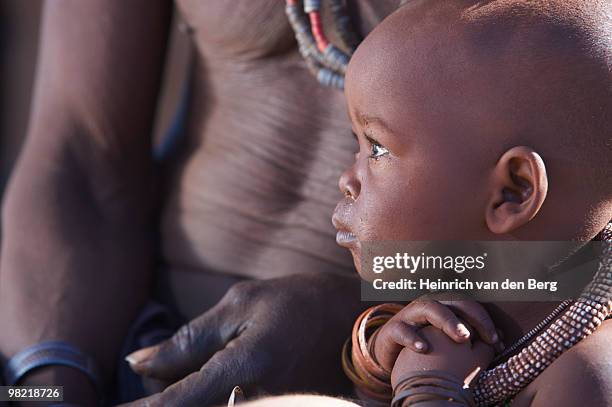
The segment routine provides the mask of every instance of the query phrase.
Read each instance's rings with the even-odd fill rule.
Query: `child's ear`
[[[490,231],[497,234],[509,233],[525,224],[535,217],[539,211],[546,197],[548,189],[548,180],[545,165],[539,154],[529,147],[519,146],[510,149],[503,154],[496,164],[492,177],[490,199],[486,208],[486,222]]]

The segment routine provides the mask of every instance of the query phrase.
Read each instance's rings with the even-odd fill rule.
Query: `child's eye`
[[[371,139],[370,143],[371,145],[371,149],[370,158],[377,159],[386,155],[390,152],[384,147],[377,142]]]

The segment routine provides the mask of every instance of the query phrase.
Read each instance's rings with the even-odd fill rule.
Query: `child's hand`
[[[407,347],[416,352],[428,353],[429,344],[418,331],[423,326],[431,325],[442,331],[456,343],[463,343],[469,340],[472,335],[471,331],[476,331],[481,339],[486,343],[492,345],[498,350],[504,349],[493,323],[484,307],[477,302],[464,300],[460,301],[437,301],[429,299],[418,299],[409,304],[382,326],[374,339],[373,349],[375,357],[379,364],[390,372],[402,348]]]
[[[449,336],[433,326],[424,327],[421,333],[427,339],[431,346],[432,352],[426,354],[413,352],[411,348],[404,348],[399,354],[393,367],[391,378],[392,387],[396,390],[399,383],[412,376],[417,372],[442,371],[452,375],[459,379],[463,380],[478,368],[482,371],[489,365],[494,356],[494,349],[489,345],[478,339],[459,344],[449,338]]]

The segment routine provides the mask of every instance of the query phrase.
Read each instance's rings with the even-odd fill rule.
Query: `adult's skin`
[[[157,354],[163,364],[148,361],[134,367],[140,372],[172,383],[196,371],[149,402],[166,406],[168,401],[204,405],[225,399],[234,384],[249,385],[255,381],[267,391],[338,389],[346,381],[340,371],[337,353],[361,304],[350,257],[336,245],[329,216],[337,200],[336,178],[352,160],[353,145],[342,92],[319,86],[300,58],[280,0],[207,1],[181,0],[177,4],[191,30],[197,50],[187,131],[180,149],[163,166],[164,189],[159,191],[151,155],[151,131],[173,2],[158,0],[59,0],[46,3],[34,106],[27,140],[9,186],[3,208],[0,295],[0,351],[4,358],[45,339],[63,339],[78,346],[98,360],[108,383],[129,325],[158,286],[165,301],[174,304],[188,320],[202,315]],[[97,396],[86,378],[73,369],[55,367],[42,369],[28,376],[23,384],[64,384],[67,400],[91,405]],[[351,2],[351,13],[362,36],[399,5],[399,0],[362,0]]]

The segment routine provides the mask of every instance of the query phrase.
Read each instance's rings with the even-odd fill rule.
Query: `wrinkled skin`
[[[171,284],[183,274],[195,271],[208,271],[246,278],[268,278],[303,272],[352,272],[352,264],[345,251],[333,244],[333,229],[328,218],[339,196],[335,185],[343,167],[351,161],[354,150],[343,94],[340,90],[319,86],[306,68],[297,51],[292,32],[284,13],[284,2],[279,0],[258,2],[256,6],[250,2],[209,2],[205,8],[200,1],[184,0],[177,3],[186,22],[193,30],[191,34],[198,51],[194,76],[193,96],[187,126],[187,134],[177,153],[169,159],[166,183],[168,190],[162,214],[162,248]],[[398,6],[398,1],[361,1],[353,3],[352,13],[362,35]],[[215,301],[207,300],[182,309],[193,317]]]
[[[244,282],[201,318],[212,316],[220,323],[198,321],[200,331],[238,331],[227,349],[208,360],[214,350],[222,350],[225,341],[203,351],[207,354],[195,359],[189,367],[167,379],[172,382],[205,368],[151,401],[162,404],[182,394],[203,403],[223,401],[234,384],[260,386],[255,391],[278,392],[309,389],[329,393],[346,392],[348,384],[338,364],[339,350],[360,307],[356,280],[313,275],[335,273],[355,277],[349,256],[334,243],[334,231],[328,219],[338,195],[334,184],[344,164],[351,160],[353,149],[342,91],[318,86],[298,54],[282,1],[248,2],[215,2],[204,7],[201,2],[185,0],[177,3],[199,52],[194,73],[194,90],[187,127],[187,137],[167,167],[167,198],[161,217],[162,251],[168,267],[163,273],[169,284],[161,290],[168,302],[176,303],[190,320],[198,316],[224,295],[227,287],[238,279],[275,279],[255,284]],[[358,30],[364,35],[400,2],[354,2],[353,17],[363,16]],[[183,294],[185,285],[201,287],[199,295],[186,298]],[[140,372],[155,378],[157,372],[144,369]],[[248,312],[241,312],[234,304],[243,304]],[[232,276],[221,282],[217,274]],[[208,378],[202,386],[199,374]]]
[[[201,325],[201,331],[223,338],[212,347],[221,350],[207,363],[214,350],[207,349],[197,365],[184,366],[163,379],[170,383],[200,369],[225,374],[223,386],[211,380],[205,388],[186,382],[150,404],[162,402],[169,394],[182,399],[184,405],[216,402],[225,399],[233,386],[261,376],[260,389],[275,391],[299,390],[345,392],[349,383],[339,371],[338,352],[361,305],[350,256],[336,246],[329,216],[338,198],[336,179],[352,159],[354,149],[342,91],[320,87],[300,58],[280,0],[244,1],[178,1],[177,6],[190,28],[196,54],[186,134],[161,168],[161,180],[153,178],[149,135],[154,113],[171,5],[170,1],[68,1],[47,3],[36,99],[28,139],[10,184],[3,212],[2,283],[0,287],[0,350],[5,358],[45,338],[63,338],[97,358],[107,379],[112,376],[121,344],[129,325],[153,293],[148,287],[155,286],[163,301],[175,306],[186,320],[215,321]],[[24,384],[64,384],[67,399],[89,405],[96,397],[88,380],[69,368],[51,368],[29,375]],[[399,5],[399,1],[351,1],[351,14],[362,37]],[[215,362],[240,350],[231,377],[226,366]],[[164,188],[152,195],[150,186],[163,181]],[[152,229],[159,229],[159,242],[150,241]],[[305,375],[290,382],[287,375],[299,371]],[[279,371],[275,362],[279,359],[288,363]],[[229,287],[242,280],[246,281],[228,293]],[[235,346],[244,334],[244,347]]]
[[[169,381],[192,371],[224,381],[193,384],[193,375],[145,403],[164,406],[168,400],[185,405],[203,405],[223,398],[235,384],[258,374],[261,388],[277,391],[292,389],[315,390],[342,382],[337,368],[312,371],[311,366],[335,359],[359,304],[350,284],[341,284],[352,271],[350,258],[335,246],[328,217],[339,195],[334,185],[340,171],[351,163],[354,149],[342,93],[318,86],[300,61],[282,10],[282,1],[189,1],[178,4],[192,30],[198,56],[186,138],[164,168],[166,187],[162,194],[161,244],[163,267],[158,269],[158,285],[163,288],[164,300],[173,304],[199,328],[178,333],[197,333],[190,341],[178,340],[179,346],[208,341],[207,333],[234,340],[209,360],[210,350],[195,357],[202,365],[186,365],[179,356],[173,359],[175,372],[160,374]],[[144,138],[151,124],[170,2],[107,0],[93,1],[68,0],[47,3],[50,16],[44,37],[40,83],[30,138],[12,182],[3,213],[2,283],[0,287],[0,349],[4,357],[50,336],[70,340],[100,360],[108,378],[127,327],[149,296],[157,252],[145,244],[154,198],[147,194],[150,145]],[[75,400],[91,406],[96,399],[88,381],[71,369],[42,370],[23,384],[64,384],[68,401],[78,388]],[[352,1],[352,17],[360,16],[358,27],[363,35],[398,5],[399,1]],[[219,363],[237,351],[241,339],[243,344],[234,371]],[[311,372],[313,376],[287,384],[283,372]],[[307,334],[325,332],[328,346],[322,347]],[[269,363],[270,356],[288,362],[280,371]],[[248,280],[226,294],[228,288],[240,279]],[[313,287],[306,302],[303,287]],[[343,285],[339,290],[316,289]]]
[[[238,384],[250,397],[261,392],[272,394],[314,388],[323,393],[336,394],[342,390],[343,378],[337,346],[346,340],[346,331],[350,329],[350,322],[341,311],[351,312],[343,302],[345,298],[334,294],[349,287],[358,288],[353,278],[331,278],[327,275],[313,273],[279,278],[265,281],[246,281],[234,284],[220,302],[211,309],[182,327],[172,338],[156,347],[140,350],[148,354],[140,363],[132,365],[135,371],[147,378],[147,382],[154,380],[168,386],[163,392],[133,403],[164,406],[178,403],[182,405],[204,405],[220,403],[226,400],[232,388]]]
[[[188,394],[188,399],[206,403],[222,401],[236,383],[254,391],[278,392],[307,389],[331,393],[344,392],[349,388],[338,362],[339,348],[348,335],[354,317],[363,305],[358,303],[356,280],[313,276],[284,277],[293,274],[338,273],[354,276],[349,256],[333,242],[333,230],[328,219],[337,198],[335,183],[343,165],[352,159],[352,140],[342,91],[318,86],[298,54],[281,1],[216,3],[203,7],[201,2],[185,0],[177,2],[199,53],[194,75],[194,93],[187,126],[187,140],[179,149],[167,177],[168,196],[162,215],[162,250],[169,267],[165,272],[170,286],[162,289],[168,301],[177,303],[186,316],[193,319],[223,296],[228,283],[212,277],[219,288],[186,299],[182,289],[195,282],[201,289],[209,285],[208,271],[230,275],[229,281],[270,278],[274,280],[253,284],[244,282],[196,322],[201,332],[239,330],[229,347],[208,360],[225,342],[202,347],[204,354],[165,379],[172,383],[205,367],[148,402],[161,404]],[[366,2],[353,3],[353,16],[361,15],[360,33],[367,33],[381,18],[396,8],[398,1]],[[149,378],[163,376],[157,370],[134,367]],[[247,313],[236,308],[232,303],[244,304]]]

